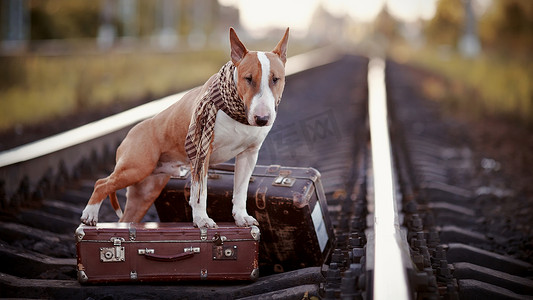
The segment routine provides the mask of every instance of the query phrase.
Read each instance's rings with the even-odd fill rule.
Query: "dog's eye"
[[[279,80],[281,78],[277,77],[273,77],[272,81],[273,81],[274,84],[276,84]]]
[[[252,76],[248,76],[246,78],[245,76],[245,80],[249,83],[247,84],[252,84]]]

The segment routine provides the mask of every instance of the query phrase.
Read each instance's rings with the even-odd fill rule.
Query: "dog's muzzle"
[[[267,125],[269,120],[270,120],[270,115],[261,116],[255,115],[254,118],[255,124],[258,126],[263,126]]]

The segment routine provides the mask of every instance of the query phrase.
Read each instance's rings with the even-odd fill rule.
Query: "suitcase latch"
[[[125,261],[125,248],[121,246],[121,243],[125,240],[122,238],[111,237],[111,242],[113,242],[114,247],[101,247],[100,250],[100,258],[101,262],[118,262]]]
[[[224,245],[224,242],[228,239],[224,236],[221,236],[217,233],[216,232],[213,238],[213,260],[236,260],[237,258],[237,246],[235,245]]]
[[[294,184],[296,180],[296,178],[294,178],[290,177],[290,171],[280,171],[278,176],[275,179],[272,185],[275,186],[288,187],[292,187]]]
[[[213,245],[213,260],[237,260],[237,255],[238,249],[236,245],[224,245],[216,246],[218,245]]]
[[[213,243],[217,246],[219,246],[223,245],[224,241],[225,241],[228,239],[224,236],[220,236],[219,233],[215,233],[212,239],[213,239]]]
[[[124,240],[124,238],[111,237],[113,238],[109,239],[112,241],[114,246],[121,246],[121,244]]]
[[[208,173],[208,179],[217,180],[215,179],[220,179],[221,175],[220,177],[220,174],[212,173]]]
[[[186,179],[188,174],[189,174],[189,169],[187,167],[181,166],[178,169],[177,175],[177,177],[175,178],[182,179]]]

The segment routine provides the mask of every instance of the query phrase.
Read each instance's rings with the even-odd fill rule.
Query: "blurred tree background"
[[[479,20],[479,35],[485,51],[494,52],[498,52],[505,55],[509,54],[518,55],[522,58],[531,54],[533,50],[533,1],[521,0],[494,0],[488,11],[483,14]],[[464,31],[465,15],[464,0],[439,0],[435,16],[429,21],[426,27],[426,34],[429,41],[434,44],[446,44],[453,45],[457,44]]]
[[[201,84],[228,59],[227,34],[229,26],[233,26],[252,49],[272,47],[282,32],[279,28],[263,33],[264,39],[253,44],[254,38],[240,22],[240,10],[234,6],[225,6],[216,0],[94,0],[1,0],[0,6],[0,132],[48,121],[52,119],[119,104],[119,110]],[[311,48],[336,43],[351,51],[369,56],[386,54],[395,60],[421,66],[441,76],[442,80],[428,79],[420,84],[427,95],[457,111],[465,111],[474,116],[503,118],[522,125],[533,127],[533,0],[437,0],[435,14],[427,19],[407,20],[396,17],[388,4],[396,0],[385,0],[381,12],[371,21],[361,20],[345,11],[339,14],[328,10],[328,0],[321,0],[317,6],[306,34],[291,38],[290,55]]]
[[[428,95],[438,101],[445,102],[451,109],[464,112],[475,117],[496,117],[518,125],[533,128],[533,44],[533,1],[525,0],[490,0],[488,6],[482,10],[479,0],[438,0],[434,18],[422,23],[423,37],[426,42],[424,47],[414,50],[410,47],[406,55],[406,46],[400,43],[396,50],[392,46],[391,55],[401,60],[407,60],[443,75],[446,80],[439,82],[429,78],[422,84]],[[481,52],[473,56],[464,55],[461,51],[461,40],[465,35],[467,17],[465,5],[471,5],[477,20],[473,29],[479,41]]]
[[[441,44],[454,45],[458,43],[462,33],[465,16],[462,0],[442,0],[437,3],[437,9],[435,15],[428,23],[426,27],[426,35],[429,42],[435,44]]]
[[[228,37],[229,27],[234,27],[242,38],[251,49],[275,46],[284,31],[278,30],[259,41],[254,41],[240,23],[240,13],[238,7],[221,5],[218,0],[93,0],[0,0],[0,132],[16,132],[21,136],[28,126],[51,125],[50,121],[66,118],[73,120],[72,127],[88,121],[80,117],[90,113],[109,114],[202,84],[211,75],[216,72],[229,58]],[[300,52],[311,47],[292,39],[288,55]]]
[[[46,0],[42,1],[32,1],[28,3],[29,14],[31,19],[30,26],[30,33],[29,35],[32,40],[62,39],[83,38],[94,38],[97,36],[100,13],[100,5],[99,1],[88,1],[85,3],[77,1],[55,1]]]
[[[521,0],[501,0],[495,1],[494,5],[489,11],[480,21],[480,35],[485,47],[489,50],[494,50],[506,55],[508,54],[530,59],[533,52],[533,1]]]
[[[25,127],[56,119],[98,111],[116,112],[138,104],[193,87],[201,83],[218,69],[228,59],[227,46],[228,27],[233,26],[240,30],[238,9],[220,5],[217,0],[158,0],[150,1],[128,0],[1,0],[0,5],[0,132],[15,130],[23,135]],[[74,121],[79,122],[89,121],[74,117]]]

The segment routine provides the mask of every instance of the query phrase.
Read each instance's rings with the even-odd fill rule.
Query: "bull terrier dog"
[[[289,28],[272,52],[249,51],[239,39],[234,29],[230,27],[231,60],[226,64],[202,86],[191,90],[168,108],[151,118],[144,120],[132,128],[118,148],[116,154],[116,164],[114,170],[108,177],[97,180],[92,194],[81,216],[81,221],[88,225],[97,225],[100,205],[108,195],[121,222],[140,222],[171,177],[178,174],[182,166],[191,166],[191,190],[189,202],[192,208],[193,224],[198,227],[217,228],[216,224],[207,214],[207,170],[209,165],[221,163],[235,157],[235,173],[233,189],[233,204],[232,213],[237,226],[259,225],[255,219],[247,213],[246,206],[248,183],[257,160],[259,150],[275,119],[285,84],[285,67]],[[127,202],[123,213],[117,200],[116,191],[127,187]]]

